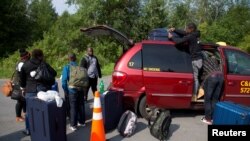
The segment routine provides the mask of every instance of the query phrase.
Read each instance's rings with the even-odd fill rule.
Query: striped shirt
[[[207,77],[215,73],[222,73],[222,71],[219,64],[218,60],[214,57],[216,56],[211,56],[211,57],[204,51],[202,51],[203,59],[203,68],[202,79],[204,84],[204,80],[205,81]]]

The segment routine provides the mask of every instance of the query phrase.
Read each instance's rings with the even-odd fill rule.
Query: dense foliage
[[[60,73],[63,65],[67,63],[67,56],[68,52],[75,52],[78,56],[78,61],[83,57],[88,46],[94,47],[95,53],[99,58],[105,74],[109,74],[112,70],[113,65],[121,53],[121,45],[109,37],[95,38],[95,39],[84,36],[79,29],[82,27],[90,27],[95,25],[106,24],[124,33],[135,41],[139,41],[147,38],[148,32],[154,28],[163,27],[169,28],[170,27],[184,28],[188,22],[194,22],[199,25],[202,35],[202,41],[213,42],[224,41],[231,45],[240,47],[250,53],[250,0],[229,0],[225,1],[211,0],[68,0],[67,4],[76,4],[79,8],[75,14],[70,14],[66,11],[61,15],[57,15],[52,5],[51,0],[2,0],[0,7],[0,67],[0,77],[10,77],[15,65],[19,58],[18,51],[19,48],[26,48],[30,51],[35,48],[41,48],[45,53],[47,61]]]

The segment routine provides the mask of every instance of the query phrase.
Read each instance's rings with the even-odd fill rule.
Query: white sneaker
[[[205,117],[204,117],[200,120],[204,123],[210,125],[212,125],[212,121],[210,120],[205,119]]]
[[[72,126],[68,127],[71,129],[69,130],[76,131],[77,129],[77,128]]]
[[[77,126],[84,127],[87,125],[85,124],[78,123]]]

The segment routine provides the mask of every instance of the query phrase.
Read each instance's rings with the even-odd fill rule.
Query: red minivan
[[[102,35],[108,35],[112,36],[124,45],[124,52],[116,64],[112,76],[112,80],[110,89],[124,92],[124,102],[126,107],[135,111],[139,115],[145,118],[149,117],[152,108],[157,107],[168,109],[203,109],[204,99],[192,100],[193,86],[193,75],[192,71],[191,58],[185,45],[177,47],[173,41],[165,41],[145,40],[134,44],[121,33],[107,26],[97,26],[95,27],[81,30],[89,36]],[[224,91],[221,100],[231,101],[248,106],[250,106],[250,55],[234,47],[226,46],[220,46],[216,44],[201,44],[204,51],[214,54],[219,60],[222,69],[224,73]]]

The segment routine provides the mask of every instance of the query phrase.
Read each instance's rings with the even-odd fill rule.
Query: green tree
[[[197,8],[196,8],[195,12],[192,13],[195,14],[197,22],[197,23],[201,23],[206,22],[210,24],[214,21],[216,20],[225,14],[227,8],[230,4],[230,2],[228,1],[209,0],[208,0],[194,0],[193,3],[194,4],[195,4]]]
[[[16,50],[16,49],[25,47],[31,43],[29,38],[30,32],[29,20],[27,14],[27,4],[26,0],[1,0],[0,9],[0,57],[4,57]]]
[[[125,1],[113,0],[110,0],[106,1],[100,1],[101,8],[98,10],[97,21],[98,24],[105,24],[113,27],[119,30],[127,35],[131,37],[132,35],[131,31],[133,26],[134,26],[136,20],[139,16],[140,4],[138,0],[129,0]]]
[[[38,47],[43,50],[47,60],[57,71],[60,75],[62,68],[67,62],[67,56],[68,52],[75,52],[78,57],[78,62],[84,56],[86,48],[89,46],[93,47],[105,71],[110,73],[113,69],[114,63],[121,54],[121,45],[113,39],[109,37],[91,38],[87,37],[78,30],[82,27],[85,28],[105,24],[119,30],[137,42],[147,38],[149,31],[155,28],[163,28],[172,26],[179,27],[184,27],[187,22],[194,22],[198,24],[202,34],[201,40],[214,42],[221,41],[225,41],[229,44],[233,45],[237,45],[249,52],[250,19],[249,0],[231,0],[227,1],[205,0],[121,0],[67,0],[68,4],[76,4],[79,9],[76,14],[71,14],[64,12],[61,16],[57,16],[51,4],[51,0],[2,0],[0,7],[0,27],[1,25],[0,35],[1,43],[0,41],[1,52],[10,54],[10,50],[16,50],[17,48],[29,46],[28,51]],[[0,76],[10,76],[14,66],[19,57],[17,51],[5,59],[0,59],[0,69]],[[26,1],[30,1],[28,5]]]
[[[77,17],[81,18],[81,26],[85,27],[90,27],[96,25],[104,25],[102,24],[108,25],[122,32],[126,35],[130,37],[133,37],[134,33],[131,33],[132,29],[134,26],[135,20],[138,16],[139,8],[138,10],[139,5],[139,1],[123,1],[111,0],[107,1],[99,0],[93,1],[89,0],[85,0],[83,1],[72,1],[78,3],[80,8],[77,14],[76,13]],[[101,59],[100,60],[102,64],[105,64],[110,62],[114,62],[120,55],[121,46],[120,43],[116,42],[112,37],[101,37],[93,39],[90,38],[89,42],[87,44],[95,48],[95,51]],[[75,42],[79,42],[76,39]]]
[[[250,52],[250,34],[249,34],[245,36],[242,42],[241,42],[237,45],[242,49],[248,52],[249,54]]]
[[[166,0],[146,0],[141,3],[139,17],[138,17],[135,19],[134,20],[135,24],[132,31],[133,32],[135,36],[134,36],[137,41],[147,38],[148,32],[155,28],[162,28],[167,27],[168,23],[168,10]]]
[[[230,3],[228,1],[208,0],[188,0],[184,1],[180,1],[173,3],[175,2],[169,3],[173,6],[169,6],[174,8],[170,11],[170,25],[172,25],[178,27],[184,26],[189,22],[194,22],[198,24],[201,24],[205,22],[209,24],[218,19],[224,15],[226,10]]]
[[[250,29],[250,21],[249,23],[250,15],[250,7],[243,5],[234,5],[236,6],[232,6],[224,16],[212,23],[212,25],[207,27],[206,32],[202,31],[204,39],[203,37],[203,39],[207,41],[211,41],[215,42],[220,41],[224,41],[231,45],[236,45],[242,41],[243,37],[249,33]]]
[[[177,27],[181,27],[184,28],[184,27],[187,23],[192,21],[192,18],[190,14],[190,9],[189,4],[181,3],[179,4],[177,4],[175,9],[174,10],[171,14],[170,19],[171,22],[170,22],[169,26]]]
[[[55,13],[55,9],[53,8],[51,0],[32,0],[30,5],[29,6],[29,15],[32,25],[32,40],[35,41],[39,39],[42,39],[44,32],[48,31],[52,26],[56,20],[57,18],[57,14]]]

